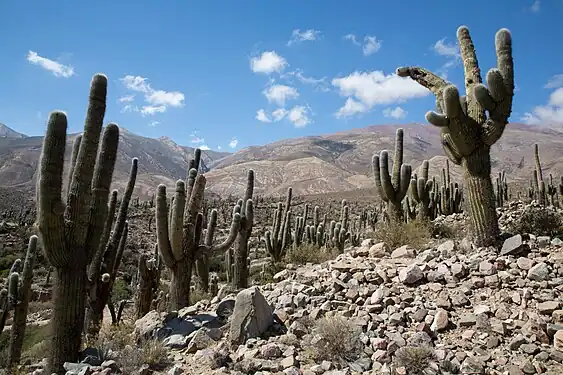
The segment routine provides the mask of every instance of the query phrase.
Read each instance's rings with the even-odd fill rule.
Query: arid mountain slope
[[[393,151],[395,131],[400,126],[405,130],[405,162],[409,162],[416,170],[424,159],[430,160],[430,174],[438,176],[446,161],[442,151],[438,129],[429,125],[408,124],[404,125],[378,125],[327,135],[288,139],[262,146],[251,146],[233,154],[205,151],[204,158],[206,167],[212,169],[206,174],[210,190],[222,196],[243,194],[247,170],[253,168],[256,173],[255,194],[267,196],[283,195],[290,185],[296,195],[314,195],[373,188],[371,165],[372,155],[385,149]],[[158,184],[164,183],[172,189],[175,179],[185,178],[188,158],[194,153],[192,148],[181,146],[166,138],[152,139],[139,136],[122,129],[116,173],[115,187],[122,189],[126,182],[131,158],[136,157],[140,159],[140,171],[135,194],[145,198],[152,194]],[[538,142],[545,176],[552,172],[555,178],[563,174],[563,132],[557,130],[520,124],[510,124],[499,142],[492,149],[493,172],[506,171],[510,181],[527,182],[531,175],[533,167],[533,144]],[[38,161],[43,137],[26,137],[2,125],[0,129],[0,186],[31,190],[34,186]],[[451,172],[454,178],[459,179],[461,171],[459,167],[451,165]],[[68,136],[67,160],[70,156],[71,144],[75,136]]]
[[[149,197],[160,183],[165,183],[171,187],[178,178],[185,178],[187,171],[187,162],[193,154],[193,148],[178,145],[168,138],[155,139],[138,136],[122,128],[120,141],[113,188],[124,189],[127,180],[132,158],[139,157],[139,171],[134,194],[144,198]],[[7,137],[0,137],[0,186],[32,191],[35,185],[37,169],[42,145],[43,137],[10,136],[10,134],[19,134],[6,127],[10,132],[6,131]],[[204,151],[203,156],[203,163],[206,168],[215,160],[223,157],[228,154],[211,151]],[[76,135],[68,135],[65,159],[65,176],[68,167],[73,141]],[[0,128],[1,133],[4,128]]]
[[[208,175],[211,188],[215,192],[239,195],[243,193],[246,171],[251,168],[257,170],[257,192],[266,195],[275,195],[284,194],[287,186],[292,186],[296,194],[320,194],[355,189],[369,189],[373,187],[371,168],[372,155],[386,149],[392,151],[396,129],[400,126],[404,129],[404,160],[417,169],[425,158],[430,161],[430,175],[440,176],[441,170],[447,162],[442,150],[438,128],[430,125],[414,124],[405,125],[379,125],[322,136],[300,138],[285,140],[266,145],[246,148],[219,160]],[[533,170],[533,144],[538,142],[544,172],[547,176],[551,171],[557,177],[563,173],[563,131],[514,123],[509,125],[500,141],[492,149],[493,172],[506,171],[509,181],[527,182]],[[450,163],[452,176],[457,179],[461,178],[461,168]]]

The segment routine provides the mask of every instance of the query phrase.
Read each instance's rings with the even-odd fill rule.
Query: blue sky
[[[494,33],[504,26],[512,31],[517,89],[511,121],[563,125],[563,50],[560,46],[563,34],[563,0],[472,0],[471,12],[459,2],[438,0],[389,2],[379,1],[295,1],[227,1],[147,1],[58,1],[5,0],[0,3],[2,47],[2,63],[0,67],[0,122],[28,135],[43,134],[48,113],[57,108],[68,113],[71,132],[79,132],[83,125],[90,79],[97,72],[105,73],[109,79],[107,119],[135,133],[151,137],[168,136],[180,144],[229,151],[286,138],[327,133],[376,124],[424,122],[424,113],[434,107],[434,97],[414,83],[394,76],[396,66],[419,65],[438,72],[457,84],[464,82],[455,38],[458,25],[467,25],[475,42],[481,68],[485,72],[495,64]]]

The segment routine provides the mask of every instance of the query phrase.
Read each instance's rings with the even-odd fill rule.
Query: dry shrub
[[[142,342],[140,347],[137,347],[130,345],[125,346],[119,353],[117,361],[121,370],[125,374],[132,374],[144,365],[148,365],[152,370],[157,370],[165,368],[169,363],[167,350],[161,341],[155,339]]]
[[[285,262],[294,264],[301,265],[308,263],[319,264],[334,258],[336,255],[332,249],[325,249],[309,243],[304,243],[297,247],[289,249],[285,258]]]
[[[380,224],[374,235],[376,240],[379,242],[385,242],[393,249],[397,248],[404,245],[409,245],[415,248],[420,248],[427,244],[431,239],[429,224],[418,220],[414,220],[407,223],[401,222],[389,222]]]
[[[311,343],[313,346],[315,356],[317,360],[328,360],[337,363],[349,362],[358,359],[362,351],[362,345],[360,339],[360,328],[354,324],[351,320],[339,315],[327,316],[317,320],[313,331],[314,337]]]
[[[425,370],[429,367],[430,362],[435,358],[435,354],[432,348],[427,346],[406,346],[398,349],[394,355],[394,362],[399,367],[404,367],[409,375],[423,375]]]
[[[524,209],[523,213],[514,221],[508,225],[508,229],[510,232],[523,234],[532,234],[538,236],[553,236],[561,233],[563,222],[563,217],[552,207],[544,207],[537,205],[530,205]]]

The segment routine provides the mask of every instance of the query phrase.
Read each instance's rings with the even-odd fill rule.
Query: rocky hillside
[[[209,151],[204,152],[205,165],[212,170],[207,174],[210,191],[225,196],[231,194],[239,196],[243,193],[246,180],[246,171],[251,168],[256,171],[255,194],[270,196],[284,195],[287,187],[292,186],[295,195],[309,195],[369,189],[373,187],[370,168],[371,158],[374,153],[385,149],[392,150],[396,128],[400,125],[377,125],[333,134],[283,140],[266,145],[249,147],[232,154]],[[185,177],[188,157],[194,152],[192,148],[178,145],[169,138],[150,139],[123,130],[121,138],[115,182],[117,187],[124,187],[131,157],[140,158],[140,171],[135,194],[148,198],[160,182],[171,186],[176,179]],[[532,146],[536,141],[540,146],[540,152],[544,171],[557,177],[563,174],[563,132],[545,127],[538,127],[521,124],[510,124],[499,142],[493,146],[492,153],[494,172],[503,170],[507,172],[509,182],[527,183],[533,170]],[[26,137],[2,125],[0,129],[0,187],[33,188],[42,137]],[[405,149],[405,160],[417,168],[425,158],[430,160],[430,175],[438,175],[446,160],[442,152],[438,128],[429,125],[406,124],[400,126],[405,129],[404,145]],[[451,171],[454,178],[459,178],[460,169],[452,166]],[[69,157],[73,136],[70,136],[67,157]]]
[[[193,148],[178,145],[169,138],[163,137],[156,139],[148,138],[136,135],[122,128],[120,139],[117,164],[114,176],[114,188],[124,189],[127,180],[132,157],[139,158],[139,172],[134,194],[145,198],[151,195],[160,182],[172,185],[178,178],[185,178],[187,171],[187,162],[193,154]],[[25,190],[32,192],[35,185],[36,173],[42,145],[43,137],[29,137],[18,133],[3,125],[0,128],[0,187],[13,188],[18,191]],[[216,160],[221,158],[228,154],[212,151],[203,151],[204,171]],[[67,149],[65,167],[68,168],[73,141],[76,135],[72,134],[67,139]]]

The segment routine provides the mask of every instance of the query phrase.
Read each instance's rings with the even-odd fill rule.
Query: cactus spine
[[[12,369],[20,362],[26,326],[29,301],[33,276],[33,270],[35,262],[38,237],[34,235],[30,237],[26,255],[21,276],[19,281],[21,282],[17,289],[17,293],[14,307],[12,328],[10,334],[10,341],[8,361],[8,369]]]
[[[196,260],[206,254],[210,257],[212,253],[226,250],[232,245],[236,238],[241,218],[239,213],[240,207],[236,206],[228,236],[222,244],[211,246],[199,243],[202,237],[203,217],[201,212],[206,182],[204,175],[198,174],[197,169],[191,167],[186,183],[180,179],[176,184],[176,190],[170,214],[167,203],[166,186],[162,184],[158,186],[156,209],[157,243],[164,263],[170,270],[172,275],[170,290],[170,308],[177,311],[189,305],[190,289],[192,274]]]
[[[372,167],[377,190],[382,200],[387,203],[387,213],[390,220],[397,221],[401,221],[403,217],[403,213],[402,202],[409,188],[412,171],[410,164],[403,164],[403,129],[399,128],[396,132],[395,146],[392,175],[389,174],[388,154],[387,150],[381,151],[380,155],[374,155],[372,159]]]
[[[238,234],[235,242],[233,251],[234,259],[233,282],[233,287],[238,288],[247,288],[248,286],[249,269],[248,265],[249,257],[248,242],[251,236],[254,220],[253,192],[254,188],[254,171],[249,169],[248,173],[245,193],[244,198],[240,204],[240,210],[241,222],[238,230]]]
[[[53,298],[52,335],[47,373],[66,374],[63,366],[64,362],[77,362],[81,346],[81,335],[84,325],[85,305],[87,281],[87,267],[98,249],[108,210],[109,190],[115,164],[119,139],[119,127],[114,124],[107,125],[100,144],[100,136],[106,107],[107,85],[107,77],[98,73],[92,80],[84,131],[77,146],[76,157],[73,161],[66,201],[62,201],[63,167],[66,141],[67,117],[63,112],[52,112],[49,118],[40,161],[37,194],[38,209],[37,226],[45,256],[55,271]]]
[[[436,97],[437,112],[427,112],[426,121],[441,128],[441,138],[444,152],[454,164],[462,166],[464,171],[464,187],[467,191],[475,242],[479,247],[497,243],[500,232],[495,207],[495,199],[491,173],[490,147],[501,137],[511,112],[514,87],[512,48],[512,38],[508,29],[502,29],[497,32],[495,40],[498,69],[490,69],[487,75],[488,88],[483,85],[474,46],[467,27],[463,26],[456,31],[464,66],[466,95],[460,97],[457,87],[428,70],[418,67],[402,67],[397,69],[397,75],[404,77],[409,77],[434,93]]]

